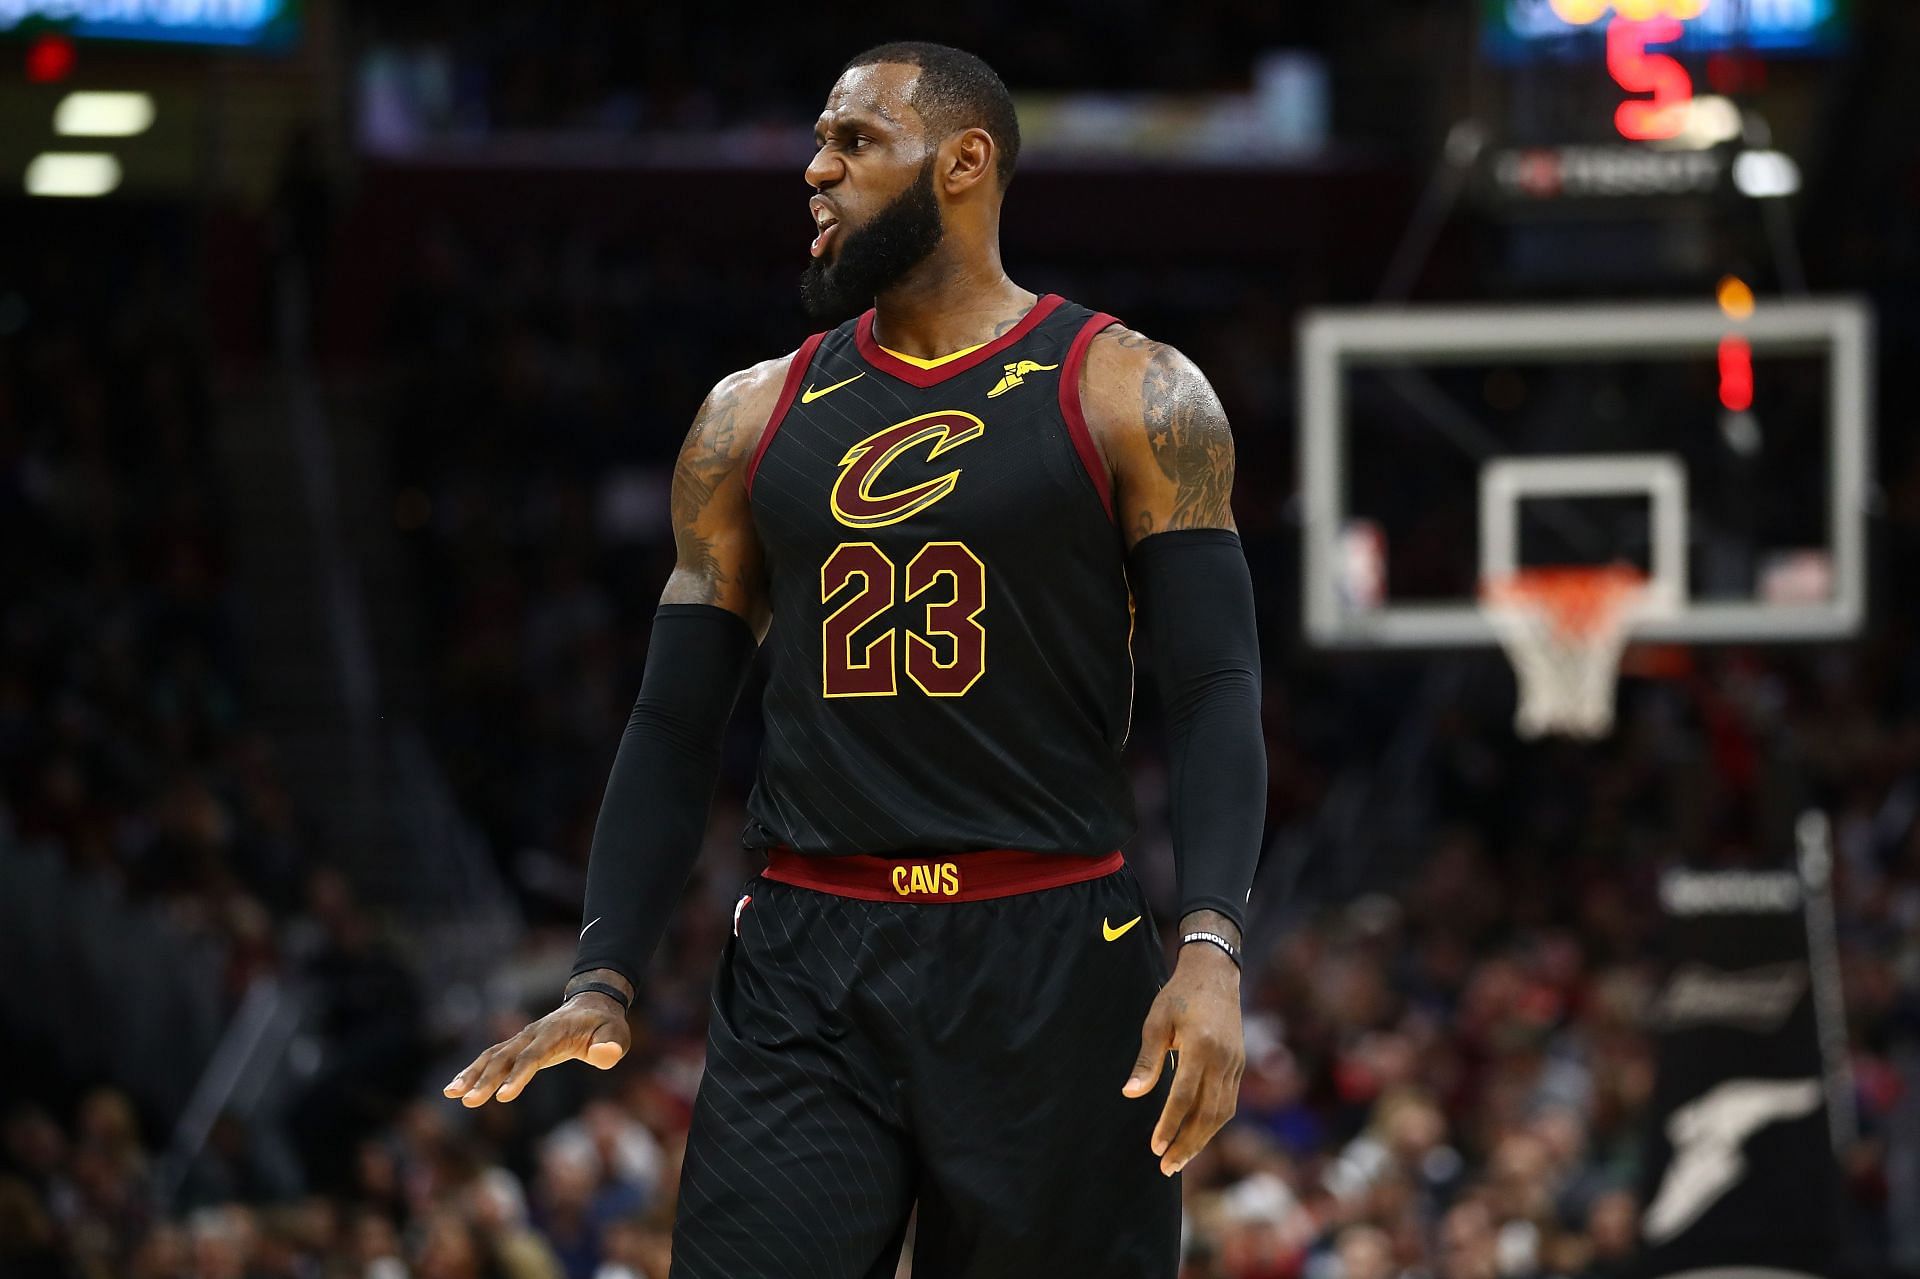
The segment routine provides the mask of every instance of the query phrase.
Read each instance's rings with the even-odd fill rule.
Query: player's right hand
[[[535,1073],[550,1066],[577,1059],[604,1070],[618,1063],[630,1049],[631,1037],[624,1010],[616,1000],[594,990],[580,994],[522,1029],[518,1034],[485,1050],[442,1089],[445,1095],[472,1109],[494,1099],[508,1103],[518,1096]]]

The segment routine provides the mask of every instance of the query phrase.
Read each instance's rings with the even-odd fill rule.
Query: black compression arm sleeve
[[[1169,734],[1171,823],[1182,916],[1199,909],[1217,910],[1244,928],[1244,909],[1262,844],[1266,796],[1266,758],[1260,718],[1260,668],[1251,579],[1237,533],[1219,528],[1162,532],[1140,540],[1130,556],[1130,576],[1151,645]]]
[[[591,846],[581,933],[573,972],[606,967],[622,974],[639,992],[644,971],[676,905],[703,840],[726,725],[757,647],[748,623],[735,613],[706,604],[665,604],[656,613],[639,694],[612,764]]]

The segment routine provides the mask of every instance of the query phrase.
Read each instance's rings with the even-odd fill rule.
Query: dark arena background
[[[1920,5],[1910,0],[954,0],[932,7],[422,0],[0,0],[0,1275],[76,1279],[663,1279],[712,977],[749,859],[738,843],[760,726],[752,685],[733,719],[705,849],[634,1013],[634,1052],[611,1072],[559,1066],[512,1105],[467,1110],[439,1094],[452,1071],[552,1006],[571,969],[591,833],[670,566],[669,471],[697,404],[718,377],[798,345],[812,121],[846,58],[887,38],[944,40],[984,56],[1015,92],[1026,142],[1002,237],[1013,278],[1093,305],[1189,353],[1216,385],[1237,435],[1236,511],[1258,598],[1270,791],[1243,981],[1247,1062],[1236,1116],[1183,1175],[1182,1279],[1359,1279],[1920,1274],[1920,430]],[[1166,929],[1174,903],[1165,743],[1145,652],[1129,762],[1141,827],[1127,849]]]

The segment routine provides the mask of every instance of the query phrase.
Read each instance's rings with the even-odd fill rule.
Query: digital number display
[[[1518,130],[1521,141],[1597,143],[1599,130],[1633,143],[1685,138],[1676,144],[1698,149],[1727,138],[1726,116],[1738,114],[1724,95],[1765,80],[1764,58],[1786,52],[1812,52],[1837,44],[1844,31],[1844,0],[1482,0],[1487,48],[1512,66],[1517,108],[1531,127]],[[1696,104],[1696,78],[1715,85],[1714,93]]]
[[[1648,45],[1673,43],[1684,34],[1683,22],[1672,16],[1638,21],[1616,16],[1607,27],[1607,67],[1616,82],[1629,93],[1650,93],[1652,98],[1630,98],[1620,103],[1615,113],[1615,126],[1623,138],[1638,141],[1675,137],[1685,123],[1685,108],[1693,96],[1692,80],[1684,66],[1672,56],[1649,51]],[[1570,6],[1586,0],[1558,0]]]
[[[1686,54],[1738,50],[1771,55],[1813,55],[1835,51],[1846,36],[1848,0],[1482,0],[1482,46],[1488,56],[1499,62],[1599,60],[1610,23],[1672,20],[1685,24],[1677,52]]]

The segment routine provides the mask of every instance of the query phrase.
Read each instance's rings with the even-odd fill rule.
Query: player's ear
[[[941,176],[947,195],[957,196],[981,183],[994,181],[997,147],[990,134],[982,128],[970,127],[949,138],[942,148]]]

